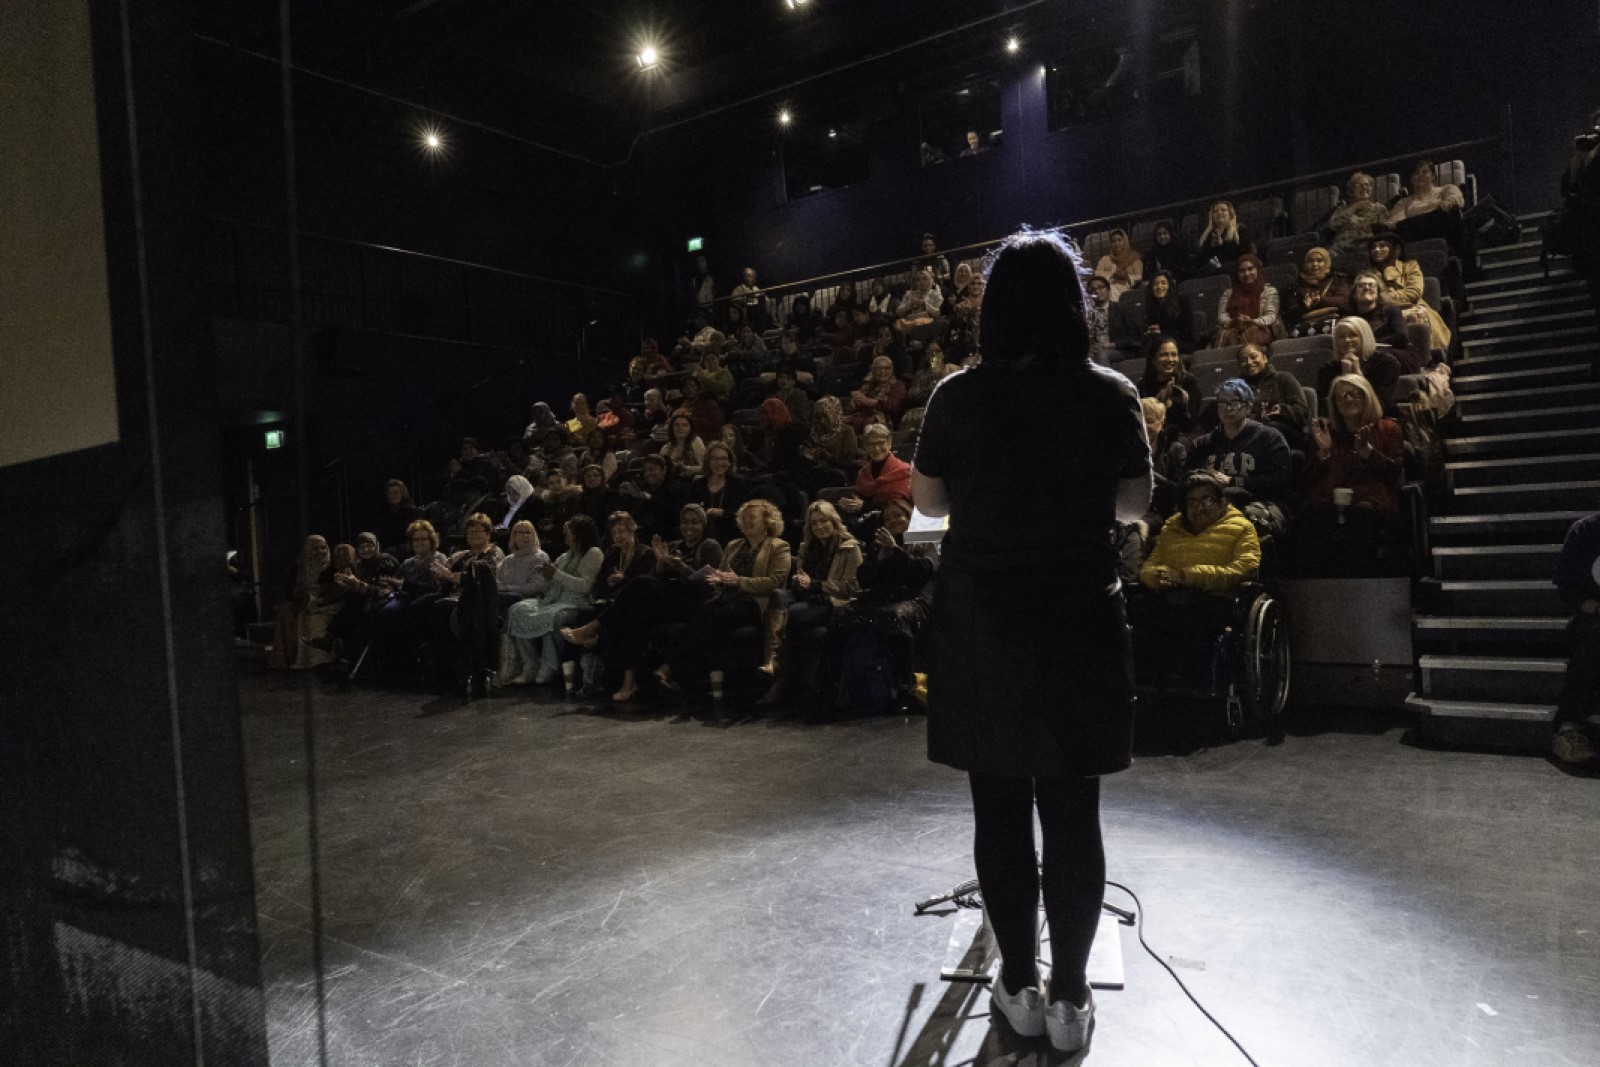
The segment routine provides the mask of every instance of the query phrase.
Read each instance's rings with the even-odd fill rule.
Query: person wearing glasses
[[[1206,468],[1223,476],[1228,486],[1227,498],[1236,503],[1280,504],[1291,481],[1291,458],[1289,445],[1281,431],[1252,417],[1257,408],[1257,398],[1253,389],[1242,379],[1234,378],[1223,382],[1217,389],[1217,428],[1195,443],[1190,454],[1191,469]]]

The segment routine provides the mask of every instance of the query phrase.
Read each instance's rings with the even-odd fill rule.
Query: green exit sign
[[[271,450],[279,449],[283,446],[284,434],[283,430],[268,430],[264,432],[264,444],[266,449]]]
[[[687,252],[700,252],[703,248],[703,237],[692,237],[687,240]]]

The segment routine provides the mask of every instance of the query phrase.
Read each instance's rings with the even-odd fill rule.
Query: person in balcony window
[[[1164,271],[1170,273],[1175,282],[1189,276],[1193,263],[1193,258],[1179,235],[1175,234],[1172,224],[1163,221],[1156,224],[1152,236],[1152,245],[1143,255],[1145,274],[1150,277]]]
[[[1132,247],[1127,232],[1117,227],[1110,232],[1110,251],[1102,256],[1095,269],[1095,274],[1106,279],[1109,285],[1109,299],[1115,302],[1129,289],[1138,286],[1144,279],[1144,262],[1139,252]]]
[[[1369,240],[1369,254],[1372,268],[1379,272],[1383,281],[1382,302],[1401,311],[1408,323],[1427,324],[1430,332],[1430,348],[1436,351],[1448,349],[1452,334],[1440,314],[1424,301],[1425,280],[1418,261],[1404,259],[1404,245],[1396,232],[1385,224],[1374,227]]]
[[[980,154],[987,150],[987,146],[983,143],[983,139],[977,130],[968,129],[965,135],[965,142],[966,146],[960,153],[960,157],[972,157]]]
[[[1221,274],[1230,262],[1245,254],[1255,254],[1255,245],[1247,229],[1239,224],[1233,205],[1226,201],[1217,201],[1209,208],[1207,225],[1197,241],[1191,274]]]
[[[949,262],[944,256],[936,251],[937,245],[932,234],[923,234],[921,241],[921,254],[912,264],[913,273],[919,273],[925,270],[931,274],[935,288],[948,285],[952,278]]]
[[[1240,379],[1250,386],[1256,396],[1258,418],[1265,424],[1279,430],[1292,448],[1299,448],[1303,442],[1309,417],[1309,410],[1300,383],[1289,374],[1274,369],[1270,364],[1267,352],[1260,344],[1248,343],[1241,347],[1237,360]]]
[[[1336,377],[1330,389],[1329,416],[1313,424],[1306,472],[1307,498],[1294,528],[1295,555],[1302,573],[1317,577],[1364,577],[1403,573],[1404,554],[1400,518],[1400,498],[1404,464],[1404,438],[1398,422],[1385,416],[1371,383],[1359,374]]]
[[[1346,200],[1330,214],[1324,231],[1331,237],[1333,256],[1358,254],[1366,250],[1373,227],[1387,223],[1388,209],[1374,199],[1375,183],[1371,175],[1357,171],[1346,182]]]
[[[931,326],[936,322],[943,298],[931,270],[923,269],[917,272],[914,283],[897,306],[894,327],[899,334],[907,334],[921,327]]]
[[[1568,530],[1552,576],[1558,593],[1574,615],[1568,627],[1568,660],[1561,694],[1557,705],[1552,742],[1553,755],[1563,763],[1576,764],[1591,761],[1600,742],[1600,511],[1575,522]],[[1595,126],[1600,132],[1600,113]]]
[[[1313,247],[1306,252],[1298,280],[1282,303],[1282,319],[1290,337],[1302,337],[1331,332],[1334,322],[1348,311],[1351,283],[1347,275],[1333,269],[1331,253],[1325,248]]]
[[[1265,346],[1284,334],[1279,318],[1279,294],[1275,287],[1266,281],[1260,261],[1253,253],[1239,256],[1235,267],[1232,286],[1219,300],[1217,315],[1218,324],[1213,343],[1214,347],[1220,348],[1252,342]]]

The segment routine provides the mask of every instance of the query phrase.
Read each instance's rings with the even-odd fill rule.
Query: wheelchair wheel
[[[1289,692],[1291,669],[1287,626],[1280,607],[1272,598],[1262,594],[1249,607],[1245,637],[1245,702],[1250,716],[1258,721],[1269,722],[1281,718]]]

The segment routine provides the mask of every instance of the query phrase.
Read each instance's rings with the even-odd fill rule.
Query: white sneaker
[[[1037,986],[1026,987],[1016,994],[1006,992],[1002,977],[996,975],[991,987],[991,1005],[1002,1013],[1015,1033],[1024,1037],[1038,1037],[1046,1031],[1046,1015],[1043,993]]]
[[[1094,1002],[1091,990],[1088,994],[1084,1007],[1080,1009],[1067,1000],[1056,1001],[1049,1004],[1045,1014],[1045,1020],[1051,1044],[1057,1051],[1072,1053],[1081,1050],[1087,1043],[1093,1020]]]

